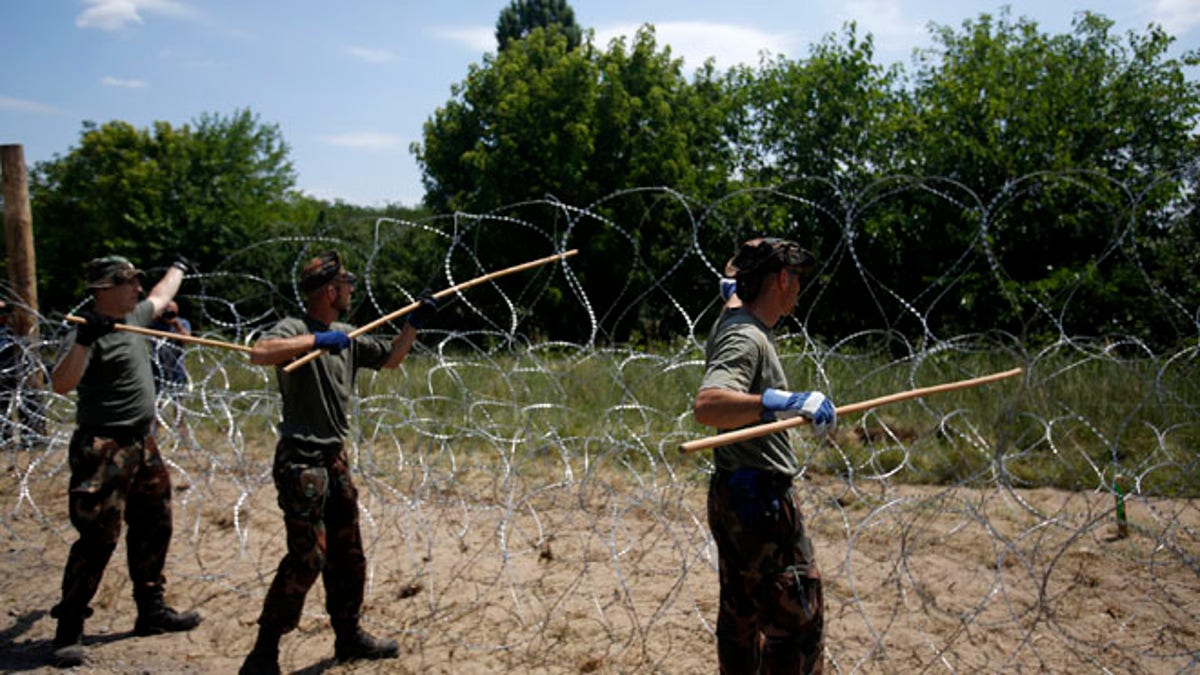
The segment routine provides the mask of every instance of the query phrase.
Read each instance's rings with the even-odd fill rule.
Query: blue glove
[[[832,431],[836,425],[836,411],[832,402],[820,391],[804,392],[792,392],[769,388],[761,395],[764,409],[763,420],[768,421],[791,418],[801,414],[812,421],[816,433],[824,435]]]
[[[408,315],[408,321],[414,328],[421,329],[433,316],[437,312],[438,306],[438,302],[429,289],[424,289],[417,299],[420,304],[417,308]]]
[[[736,292],[737,284],[736,279],[722,277],[719,281],[719,291],[722,299],[728,301],[732,295]]]
[[[314,346],[318,348],[327,350],[332,354],[338,354],[341,350],[350,346],[353,340],[346,332],[331,330],[314,333]]]

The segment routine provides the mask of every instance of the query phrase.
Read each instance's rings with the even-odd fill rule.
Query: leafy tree
[[[887,70],[874,62],[874,43],[870,34],[860,40],[855,23],[846,25],[841,40],[830,34],[813,46],[807,59],[795,61],[779,56],[764,60],[758,68],[740,67],[730,74],[736,80],[730,88],[738,98],[737,144],[741,169],[751,184],[763,186],[778,185],[798,176],[819,176],[852,193],[888,170],[893,137],[888,125],[903,114],[905,100],[898,87],[902,69],[895,66]]]
[[[690,244],[692,224],[683,210],[647,206],[645,199],[656,200],[655,195],[611,199],[622,190],[666,186],[690,196],[723,194],[732,157],[725,135],[728,107],[724,86],[709,63],[697,72],[694,84],[683,78],[681,62],[656,46],[653,29],[642,28],[628,47],[623,39],[614,41],[605,53],[594,48],[590,41],[571,51],[563,35],[536,27],[525,39],[510,41],[507,49],[470,68],[466,81],[453,88],[454,97],[426,122],[422,144],[412,147],[423,170],[427,205],[436,210],[481,213],[531,200],[548,200],[589,208],[608,222],[589,219],[566,222],[573,242],[588,244],[591,255],[578,263],[588,288],[599,293],[602,310],[618,311],[622,290],[633,287],[654,260],[670,260],[672,250]],[[496,225],[494,235],[481,235],[491,254],[508,253],[515,263],[528,255],[529,243]]]
[[[709,62],[688,82],[668,50],[656,46],[652,27],[598,50],[589,37],[575,49],[562,32],[537,26],[476,67],[426,123],[423,143],[414,146],[432,210],[480,214],[472,227],[457,230],[493,254],[527,257],[529,241],[502,222],[529,218],[590,251],[573,265],[608,325],[626,323],[612,337],[651,333],[658,314],[672,308],[629,295],[642,284],[680,296],[707,291],[709,271],[672,267],[694,240],[716,261],[742,237],[764,230],[805,241],[825,261],[822,321],[839,332],[884,325],[916,336],[996,328],[1028,334],[1131,331],[1148,336],[1160,325],[1186,327],[1189,320],[1169,301],[1150,319],[1131,304],[1147,284],[1162,289],[1179,287],[1167,277],[1187,268],[1194,245],[1187,208],[1196,180],[1182,168],[1197,152],[1200,93],[1183,69],[1200,63],[1196,52],[1168,59],[1171,38],[1157,28],[1119,38],[1104,18],[1082,13],[1068,35],[1045,35],[1029,19],[1010,20],[1006,11],[997,19],[985,14],[958,29],[934,27],[937,47],[919,54],[913,74],[875,64],[872,38],[859,38],[854,25],[816,45],[806,59],[767,58],[758,66],[718,74]]]
[[[960,280],[960,303],[946,303],[938,318],[948,330],[979,328],[981,310],[992,325],[1020,331],[1081,333],[1139,329],[1131,289],[1148,270],[1137,270],[1136,249],[1168,234],[1155,216],[1179,194],[1179,179],[1162,180],[1197,154],[1196,124],[1200,121],[1200,85],[1184,78],[1183,66],[1200,64],[1195,51],[1178,60],[1166,57],[1172,39],[1156,26],[1122,40],[1111,33],[1112,21],[1088,12],[1077,17],[1071,34],[1044,35],[1030,19],[1010,20],[1006,10],[998,19],[986,14],[963,23],[961,31],[941,26],[934,31],[938,46],[920,55],[912,90],[912,113],[899,121],[892,139],[897,170],[949,179],[961,197],[951,200],[929,193],[902,207],[925,215],[889,232],[874,230],[915,269],[938,270],[972,250],[978,256],[993,256],[1007,276],[997,280],[983,260]],[[909,297],[930,280],[891,274],[902,294]],[[975,239],[985,224],[987,238]],[[1063,315],[1066,305],[1078,311]]]
[[[565,0],[514,0],[500,12],[496,27],[496,37],[499,52],[505,50],[510,40],[518,40],[527,36],[537,27],[561,32],[567,39],[567,50],[573,50],[582,43],[582,31],[575,21],[574,11]]]
[[[730,170],[731,153],[725,135],[728,110],[723,86],[709,64],[697,72],[695,84],[689,84],[681,74],[681,62],[671,58],[669,50],[658,51],[652,29],[642,28],[628,49],[623,39],[614,41],[607,52],[599,52],[589,43],[571,52],[562,36],[538,29],[500,54],[485,56],[483,65],[471,65],[466,81],[452,88],[453,98],[425,123],[423,141],[412,148],[422,169],[426,204],[436,210],[485,210],[527,199],[555,198],[573,205],[586,204],[621,189],[662,185],[689,192],[721,193]]]
[[[124,254],[145,267],[166,264],[175,253],[183,253],[209,269],[226,255],[260,236],[278,222],[288,220],[289,209],[299,196],[291,192],[296,177],[288,156],[288,149],[276,125],[264,125],[247,109],[226,117],[204,114],[191,125],[175,127],[166,122],[156,122],[151,129],[139,129],[118,120],[100,126],[85,121],[78,147],[34,167],[30,180],[42,287],[40,295],[46,307],[65,308],[81,298],[85,284],[82,265],[92,257],[109,253]]]

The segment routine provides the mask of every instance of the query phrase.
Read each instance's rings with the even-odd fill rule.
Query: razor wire
[[[839,213],[787,185],[731,195],[717,204],[700,204],[670,189],[633,189],[584,206],[546,199],[484,213],[433,217],[418,222],[381,218],[357,229],[330,225],[311,235],[265,240],[186,280],[179,296],[202,336],[247,344],[279,317],[299,312],[298,268],[328,246],[348,251],[362,277],[356,311],[370,321],[437,280],[444,287],[518,261],[497,258],[496,236],[522,241],[530,259],[578,247],[584,258],[597,238],[620,243],[627,254],[610,262],[619,281],[602,305],[572,259],[463,293],[421,336],[409,359],[395,372],[360,371],[350,445],[369,567],[365,619],[373,631],[395,635],[424,668],[444,668],[455,659],[483,670],[690,672],[714,667],[718,564],[704,509],[711,457],[679,455],[677,445],[712,433],[691,421],[691,402],[703,372],[703,342],[719,308],[717,279],[736,242],[756,233],[752,215],[785,205],[820,211],[836,232],[822,256],[821,276],[777,333],[792,388],[823,390],[839,403],[971,376],[988,365],[1025,367],[1025,377],[946,401],[933,397],[843,420],[828,440],[792,432],[805,466],[797,485],[826,586],[826,656],[834,672],[1004,671],[1008,670],[1190,672],[1200,664],[1200,510],[1195,499],[1200,421],[1197,309],[1146,279],[1146,300],[1164,301],[1193,322],[1190,337],[1167,351],[1133,337],[1057,336],[1072,305],[1023,296],[1053,337],[1036,342],[1002,331],[940,336],[931,318],[968,274],[984,274],[1013,294],[993,229],[1021,194],[1046,181],[1087,182],[1095,177],[1051,174],[1022,178],[986,202],[953,181],[895,178],[866,187]],[[252,366],[243,354],[188,345],[188,386],[159,396],[158,437],[176,488],[176,531],[167,574],[215,627],[212,651],[234,660],[249,650],[252,624],[285,545],[270,472],[280,406],[273,369]],[[67,329],[58,316],[40,316],[35,340],[20,340],[5,392],[3,526],[9,540],[7,594],[29,574],[61,575],[54,565],[16,573],[26,553],[65,549],[74,538],[63,507],[74,404],[45,385]],[[878,279],[866,263],[865,213],[913,190],[962,207],[976,234],[957,257],[911,273],[931,280],[918,294],[905,294]],[[852,278],[879,310],[880,326],[845,334],[813,331],[836,278]],[[683,225],[673,256],[654,260],[639,242],[662,209]],[[575,318],[571,340],[530,330],[530,315],[557,308]],[[444,255],[408,277],[399,268],[418,239]],[[1119,222],[1096,256],[1130,252],[1132,222]],[[643,203],[643,223],[616,221],[611,206]],[[305,605],[305,618],[318,623],[324,615],[317,584]],[[55,604],[57,585],[48,583],[23,603]],[[293,669],[309,665],[284,642],[283,662]]]

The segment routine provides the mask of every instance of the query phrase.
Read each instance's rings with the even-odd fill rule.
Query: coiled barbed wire
[[[529,259],[589,244],[580,233],[598,228],[629,254],[610,262],[625,282],[604,307],[571,261],[471,290],[438,317],[400,371],[362,374],[349,438],[369,563],[366,622],[396,635],[433,670],[456,657],[490,670],[689,672],[712,667],[717,562],[704,515],[709,457],[679,455],[678,444],[711,433],[691,421],[691,400],[703,372],[703,340],[718,308],[716,281],[726,256],[754,226],[670,190],[642,189],[578,207],[548,200],[418,222],[378,219],[368,227],[264,241],[185,281],[180,297],[200,335],[246,344],[278,317],[299,311],[296,270],[314,252],[333,245],[349,252],[363,278],[358,315],[376,318],[437,282],[444,286],[513,263],[482,242],[495,233],[529,242]],[[991,225],[1040,180],[1085,181],[1078,175],[1041,175],[1016,181],[988,201],[947,180],[887,180],[854,195],[844,215],[784,187],[748,193],[753,203],[790,203],[825,212],[840,234],[823,261],[825,278],[849,275],[865,286],[882,320],[878,327],[829,338],[809,329],[831,298],[827,282],[806,291],[796,317],[779,326],[780,352],[794,388],[820,388],[840,403],[1020,365],[1026,377],[947,400],[933,397],[842,419],[838,433],[820,444],[801,430],[794,439],[805,463],[800,488],[826,586],[827,657],[835,672],[1003,671],[1012,669],[1189,672],[1200,666],[1200,511],[1195,500],[1200,418],[1197,335],[1166,351],[1135,337],[1100,339],[1063,333],[1071,303],[1024,297],[1059,337],[1035,343],[1002,330],[942,336],[930,318],[967,273],[1007,280]],[[159,399],[159,438],[176,486],[176,532],[168,573],[206,613],[214,652],[234,660],[250,647],[247,635],[284,546],[269,469],[280,407],[272,370],[252,366],[240,353],[188,346],[189,386]],[[55,316],[39,316],[37,339],[21,339],[5,392],[3,525],[10,542],[4,593],[36,573],[55,579],[54,565],[18,573],[28,551],[65,549],[73,536],[62,505],[74,403],[44,387],[67,327]],[[909,297],[881,282],[865,265],[858,228],[870,209],[914,189],[972,212],[979,231],[957,258],[912,274],[934,280]],[[640,247],[637,227],[610,218],[610,207],[626,200],[673,211],[689,230],[669,259],[653,259]],[[577,339],[548,338],[526,328],[551,294],[579,320]],[[404,276],[394,261],[417,240],[445,253]],[[57,600],[55,584],[21,594],[19,605],[49,607]],[[1144,291],[1194,318],[1198,311],[1148,280]],[[1128,222],[1096,248],[1104,256],[1131,245]],[[677,294],[678,280],[699,274],[710,293]],[[658,339],[614,341],[640,319]],[[1123,538],[1115,530],[1118,498],[1127,512]],[[310,595],[305,617],[321,620],[322,604]]]

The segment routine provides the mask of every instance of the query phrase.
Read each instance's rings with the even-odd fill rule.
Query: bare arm
[[[150,291],[147,298],[154,306],[154,316],[159,315],[173,298],[178,291],[182,282],[184,274],[178,267],[170,266],[161,279]]]
[[[718,388],[706,388],[698,391],[694,405],[694,418],[699,424],[723,429],[736,429],[762,420],[763,407],[761,395],[753,394]]]
[[[90,353],[90,348],[74,343],[66,355],[54,368],[51,375],[52,391],[63,396],[73,390],[79,383],[86,369]]]
[[[255,343],[250,354],[250,359],[253,364],[270,366],[279,365],[315,349],[315,338],[313,334],[308,333],[284,338],[269,338],[261,340]]]
[[[415,341],[417,333],[417,329],[410,324],[406,323],[400,334],[393,338],[391,351],[388,360],[384,363],[383,368],[393,369],[398,367],[404,360],[410,351]]]

